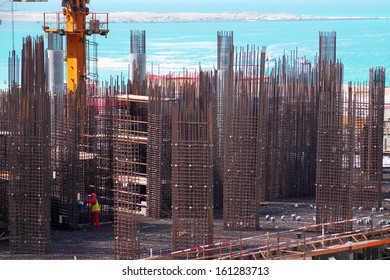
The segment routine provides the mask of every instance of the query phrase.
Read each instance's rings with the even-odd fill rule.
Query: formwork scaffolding
[[[225,118],[227,97],[228,83],[232,83],[233,57],[234,53],[233,36],[233,32],[219,31],[217,34],[217,70],[216,93],[213,97],[213,136],[214,158],[213,162],[214,168],[214,205],[217,210],[223,207],[223,170],[224,142]]]
[[[175,100],[175,94],[178,88],[173,79],[169,76],[165,76],[160,82],[152,82],[148,87],[147,91],[149,99],[148,116],[148,135],[147,158],[147,180],[148,184],[147,188],[148,216],[155,218],[161,218],[170,217],[172,213],[172,187],[171,183],[172,171],[172,155],[171,151],[172,135],[172,107]]]
[[[213,178],[212,155],[212,118],[211,95],[215,93],[215,78],[212,72],[201,72],[195,80],[190,77],[181,81],[179,97],[172,109],[172,185],[173,229],[173,248],[176,250],[190,247],[196,244],[207,244],[213,241]]]
[[[350,85],[349,90],[353,92],[355,105],[355,132],[356,136],[355,143],[355,163],[352,193],[353,206],[358,208],[361,207],[369,209],[374,208],[378,209],[381,205],[382,157],[383,159],[383,130],[384,108],[385,68],[378,67],[376,68],[371,68],[369,72],[369,82],[368,86],[359,84],[354,86]]]
[[[228,88],[227,98],[225,135],[224,142],[224,176],[223,217],[225,229],[248,230],[257,230],[259,226],[259,189],[256,184],[257,182],[257,147],[258,143],[257,138],[258,115],[259,111],[260,68],[265,66],[260,66],[260,51],[253,46],[245,49],[243,48],[236,52],[232,88]],[[265,52],[264,48],[261,52]]]
[[[23,41],[22,56],[22,78],[20,87],[13,87],[7,98],[9,98],[7,107],[9,124],[8,161],[8,169],[10,173],[10,182],[8,195],[9,204],[10,251],[15,254],[44,254],[50,251],[50,160],[50,109],[50,100],[45,85],[44,58],[44,50],[43,37],[39,37],[34,40],[30,37],[26,37]]]

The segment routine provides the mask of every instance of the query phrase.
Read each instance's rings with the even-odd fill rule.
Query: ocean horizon
[[[228,17],[223,21],[177,21],[159,22],[140,22],[128,21],[128,14],[123,14],[115,20],[110,20],[109,27],[110,31],[107,38],[94,35],[87,38],[98,43],[98,72],[100,81],[109,80],[111,76],[122,76],[127,77],[130,41],[130,30],[146,30],[147,73],[158,74],[179,73],[183,71],[198,71],[200,66],[205,70],[211,70],[216,67],[217,59],[217,31],[234,31],[234,47],[244,47],[248,45],[254,45],[259,47],[266,46],[268,60],[272,61],[292,51],[298,50],[298,56],[313,62],[318,52],[318,37],[320,31],[337,31],[337,58],[344,63],[344,82],[365,83],[368,79],[369,68],[381,66],[389,69],[390,57],[390,51],[388,47],[390,40],[390,19],[382,18],[321,18],[311,17],[306,20],[300,20],[291,15],[279,14],[279,18],[271,20],[239,20],[233,21]],[[17,21],[14,25],[14,37],[12,33],[12,24],[4,20],[0,27],[1,38],[6,38],[0,46],[0,88],[6,88],[8,77],[8,56],[12,48],[12,37],[14,41],[16,53],[20,56],[23,37],[44,35],[41,15],[41,20]],[[253,16],[260,15],[253,12]],[[389,85],[388,78],[385,85]],[[31,14],[30,19],[36,16]]]

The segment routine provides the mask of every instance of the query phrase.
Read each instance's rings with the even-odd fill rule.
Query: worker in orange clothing
[[[86,199],[85,198],[84,203],[89,203],[93,206],[91,207],[92,213],[92,225],[95,225],[98,230],[100,227],[99,218],[98,216],[100,211],[100,207],[95,193],[91,193],[91,199]]]

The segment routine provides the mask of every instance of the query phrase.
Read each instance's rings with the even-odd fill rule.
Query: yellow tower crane
[[[86,40],[86,35],[99,34],[106,37],[108,33],[108,13],[90,13],[87,5],[91,1],[87,0],[62,0],[62,12],[58,13],[44,13],[44,23],[43,27],[44,31],[48,33],[50,32],[66,36],[66,51],[67,73],[67,92],[75,93],[77,91],[82,94],[85,94],[86,90],[86,81],[87,77],[86,68],[86,61],[87,57],[86,48],[87,43]]]

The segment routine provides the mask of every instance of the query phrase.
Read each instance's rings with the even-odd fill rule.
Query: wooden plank
[[[122,95],[117,95],[116,98],[121,101],[139,102],[143,102],[144,103],[148,102],[149,99],[148,96],[144,96],[131,94],[120,94]]]

